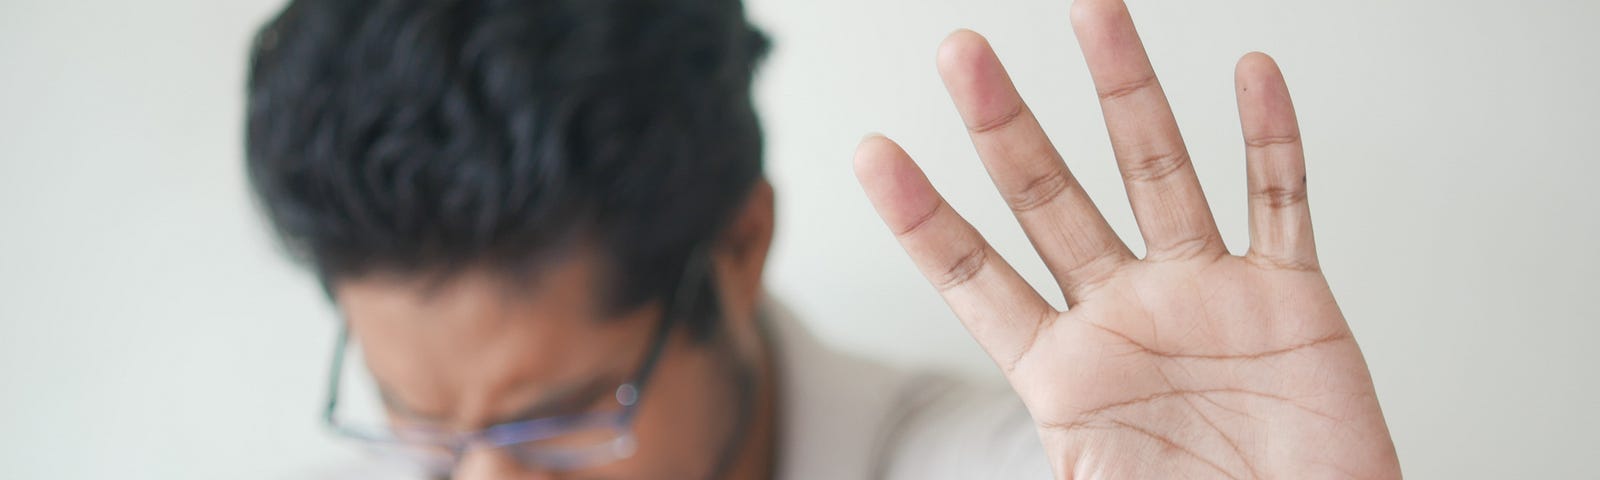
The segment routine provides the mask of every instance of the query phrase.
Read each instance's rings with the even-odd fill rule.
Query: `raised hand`
[[[1126,189],[1148,251],[1137,259],[1109,227],[1044,133],[985,40],[971,31],[954,33],[939,49],[939,69],[986,169],[1060,287],[1070,307],[1064,313],[1049,305],[944,201],[905,152],[885,137],[868,137],[857,151],[856,171],[875,208],[928,279],[1004,373],[1032,414],[1059,478],[1398,478],[1399,468],[1365,362],[1321,272],[1314,248],[1306,191],[1304,159],[1295,114],[1280,71],[1269,57],[1255,52],[1238,61],[1236,90],[1247,155],[1251,244],[1245,256],[1232,256],[1223,245],[1169,106],[1124,5],[1118,0],[1078,0],[1072,9],[1072,23],[1092,75]]]

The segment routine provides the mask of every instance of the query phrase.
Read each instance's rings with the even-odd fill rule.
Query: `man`
[[[761,277],[773,228],[773,191],[761,174],[761,137],[749,96],[749,83],[768,42],[747,23],[736,0],[295,0],[259,33],[250,78],[248,167],[255,190],[284,243],[318,273],[341,313],[351,355],[363,359],[380,392],[382,421],[362,422],[347,414],[349,399],[331,398],[327,419],[337,432],[382,451],[419,475],[458,478],[1005,478],[1070,477],[1396,477],[1399,469],[1363,362],[1317,268],[1311,242],[1297,129],[1280,74],[1265,56],[1249,55],[1239,64],[1240,104],[1250,155],[1253,250],[1239,258],[1223,249],[1163,97],[1123,6],[1115,0],[1079,0],[1073,13],[1149,253],[1139,260],[1114,235],[1067,171],[981,36],[959,31],[940,48],[940,69],[987,167],[1064,290],[1070,311],[1050,309],[941,199],[902,151],[881,136],[863,141],[856,170],[880,214],[1021,395],[990,392],[937,376],[898,371],[823,349],[761,291]],[[374,471],[345,473],[351,477],[402,476]]]

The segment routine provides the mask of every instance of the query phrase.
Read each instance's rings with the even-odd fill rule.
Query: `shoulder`
[[[903,390],[896,418],[884,437],[880,478],[891,480],[912,479],[1004,478],[1008,479],[1051,478],[1051,472],[1032,418],[1012,391],[1003,385],[970,381],[929,374],[918,377]]]
[[[770,329],[779,378],[781,422],[779,479],[845,479],[926,480],[986,478],[1049,478],[1050,474],[1033,422],[1013,392],[1000,383],[988,384],[888,365],[874,359],[832,348],[806,330],[784,307],[769,299],[764,322]]]

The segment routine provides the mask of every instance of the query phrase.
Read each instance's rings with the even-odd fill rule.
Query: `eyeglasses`
[[[449,475],[468,451],[498,448],[528,468],[549,471],[570,471],[602,465],[630,457],[637,447],[632,424],[644,391],[674,327],[692,309],[705,285],[707,265],[704,249],[696,248],[686,264],[683,274],[663,310],[665,314],[657,328],[644,359],[630,380],[616,387],[614,397],[617,408],[494,425],[476,432],[449,432],[439,428],[400,426],[387,422],[371,422],[367,426],[342,418],[339,410],[341,386],[349,336],[348,323],[342,321],[328,381],[329,391],[323,422],[336,434],[363,444],[375,453],[417,465],[432,475]]]

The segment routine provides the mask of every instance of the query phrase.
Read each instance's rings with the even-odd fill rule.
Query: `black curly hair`
[[[750,94],[752,77],[770,42],[747,21],[739,0],[293,0],[256,35],[248,79],[247,170],[259,204],[292,256],[310,265],[325,281],[377,271],[442,274],[474,266],[492,266],[513,274],[537,266],[539,259],[582,242],[599,246],[610,264],[608,307],[624,309],[666,296],[694,246],[710,240],[739,208],[762,173],[762,138]]]

